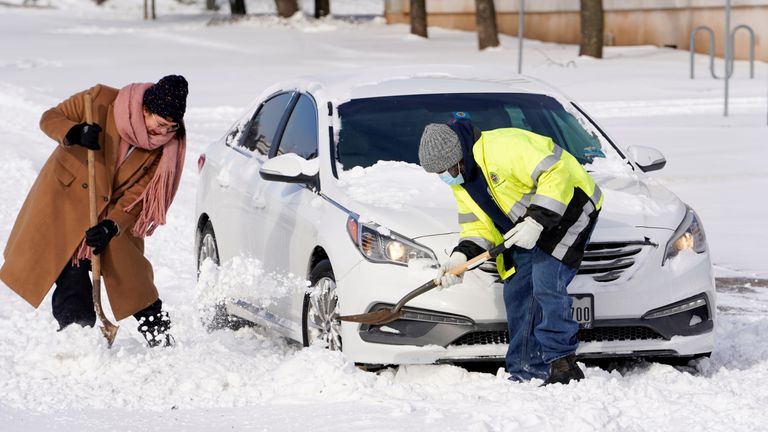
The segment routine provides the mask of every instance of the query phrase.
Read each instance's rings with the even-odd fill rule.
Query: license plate
[[[581,328],[591,328],[592,326],[594,305],[593,304],[593,296],[588,294],[582,295],[571,295],[572,305],[571,309],[572,311],[572,318],[579,324]]]

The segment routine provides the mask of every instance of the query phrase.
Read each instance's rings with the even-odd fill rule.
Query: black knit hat
[[[185,78],[179,75],[169,75],[162,78],[155,84],[148,88],[145,92],[143,98],[143,103],[147,110],[164,118],[170,118],[173,122],[182,123],[186,108],[186,100],[188,93],[188,84]]]

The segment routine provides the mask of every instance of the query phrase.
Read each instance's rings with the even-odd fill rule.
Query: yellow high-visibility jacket
[[[562,262],[573,267],[578,267],[582,259],[587,240],[594,226],[603,201],[603,196],[599,188],[580,163],[570,154],[554,143],[551,138],[518,128],[505,128],[482,132],[472,147],[472,155],[488,186],[488,191],[496,204],[511,221],[516,223],[529,216],[545,227],[537,244],[541,248]],[[468,240],[487,250],[503,241],[503,235],[489,217],[462,186],[451,186],[458,205],[461,241]],[[511,263],[505,263],[502,255],[496,260],[499,273],[504,280],[515,272]]]

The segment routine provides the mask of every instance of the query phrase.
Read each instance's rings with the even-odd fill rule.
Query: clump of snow
[[[339,179],[338,186],[342,189],[354,200],[375,207],[397,209],[405,209],[415,205],[422,207],[443,207],[445,202],[444,197],[450,195],[450,190],[439,179],[437,175],[427,173],[419,166],[411,163],[391,161],[381,161],[368,168],[356,167],[339,173]]]
[[[616,151],[606,152],[605,157],[594,157],[591,162],[585,165],[585,168],[594,176],[630,177],[634,175],[632,169],[627,160],[623,159]]]
[[[228,298],[241,299],[246,299],[250,302],[262,307],[270,306],[280,299],[301,292],[305,292],[308,286],[308,280],[291,274],[282,274],[265,271],[262,262],[254,258],[245,256],[235,256],[218,267],[209,258],[202,263],[197,288],[197,294],[195,302],[199,304],[212,304]]]

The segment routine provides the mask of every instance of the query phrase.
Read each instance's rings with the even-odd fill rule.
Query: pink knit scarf
[[[185,138],[177,139],[174,132],[156,136],[149,135],[145,124],[143,110],[143,97],[145,90],[153,85],[149,83],[137,83],[128,85],[120,90],[114,104],[114,115],[117,129],[121,139],[118,148],[116,170],[123,164],[131,145],[146,150],[153,150],[163,146],[161,156],[157,170],[144,191],[138,199],[123,209],[128,212],[138,205],[142,206],[139,216],[131,231],[134,236],[142,238],[151,235],[157,227],[166,223],[166,215],[178,189],[185,159],[186,145]]]

